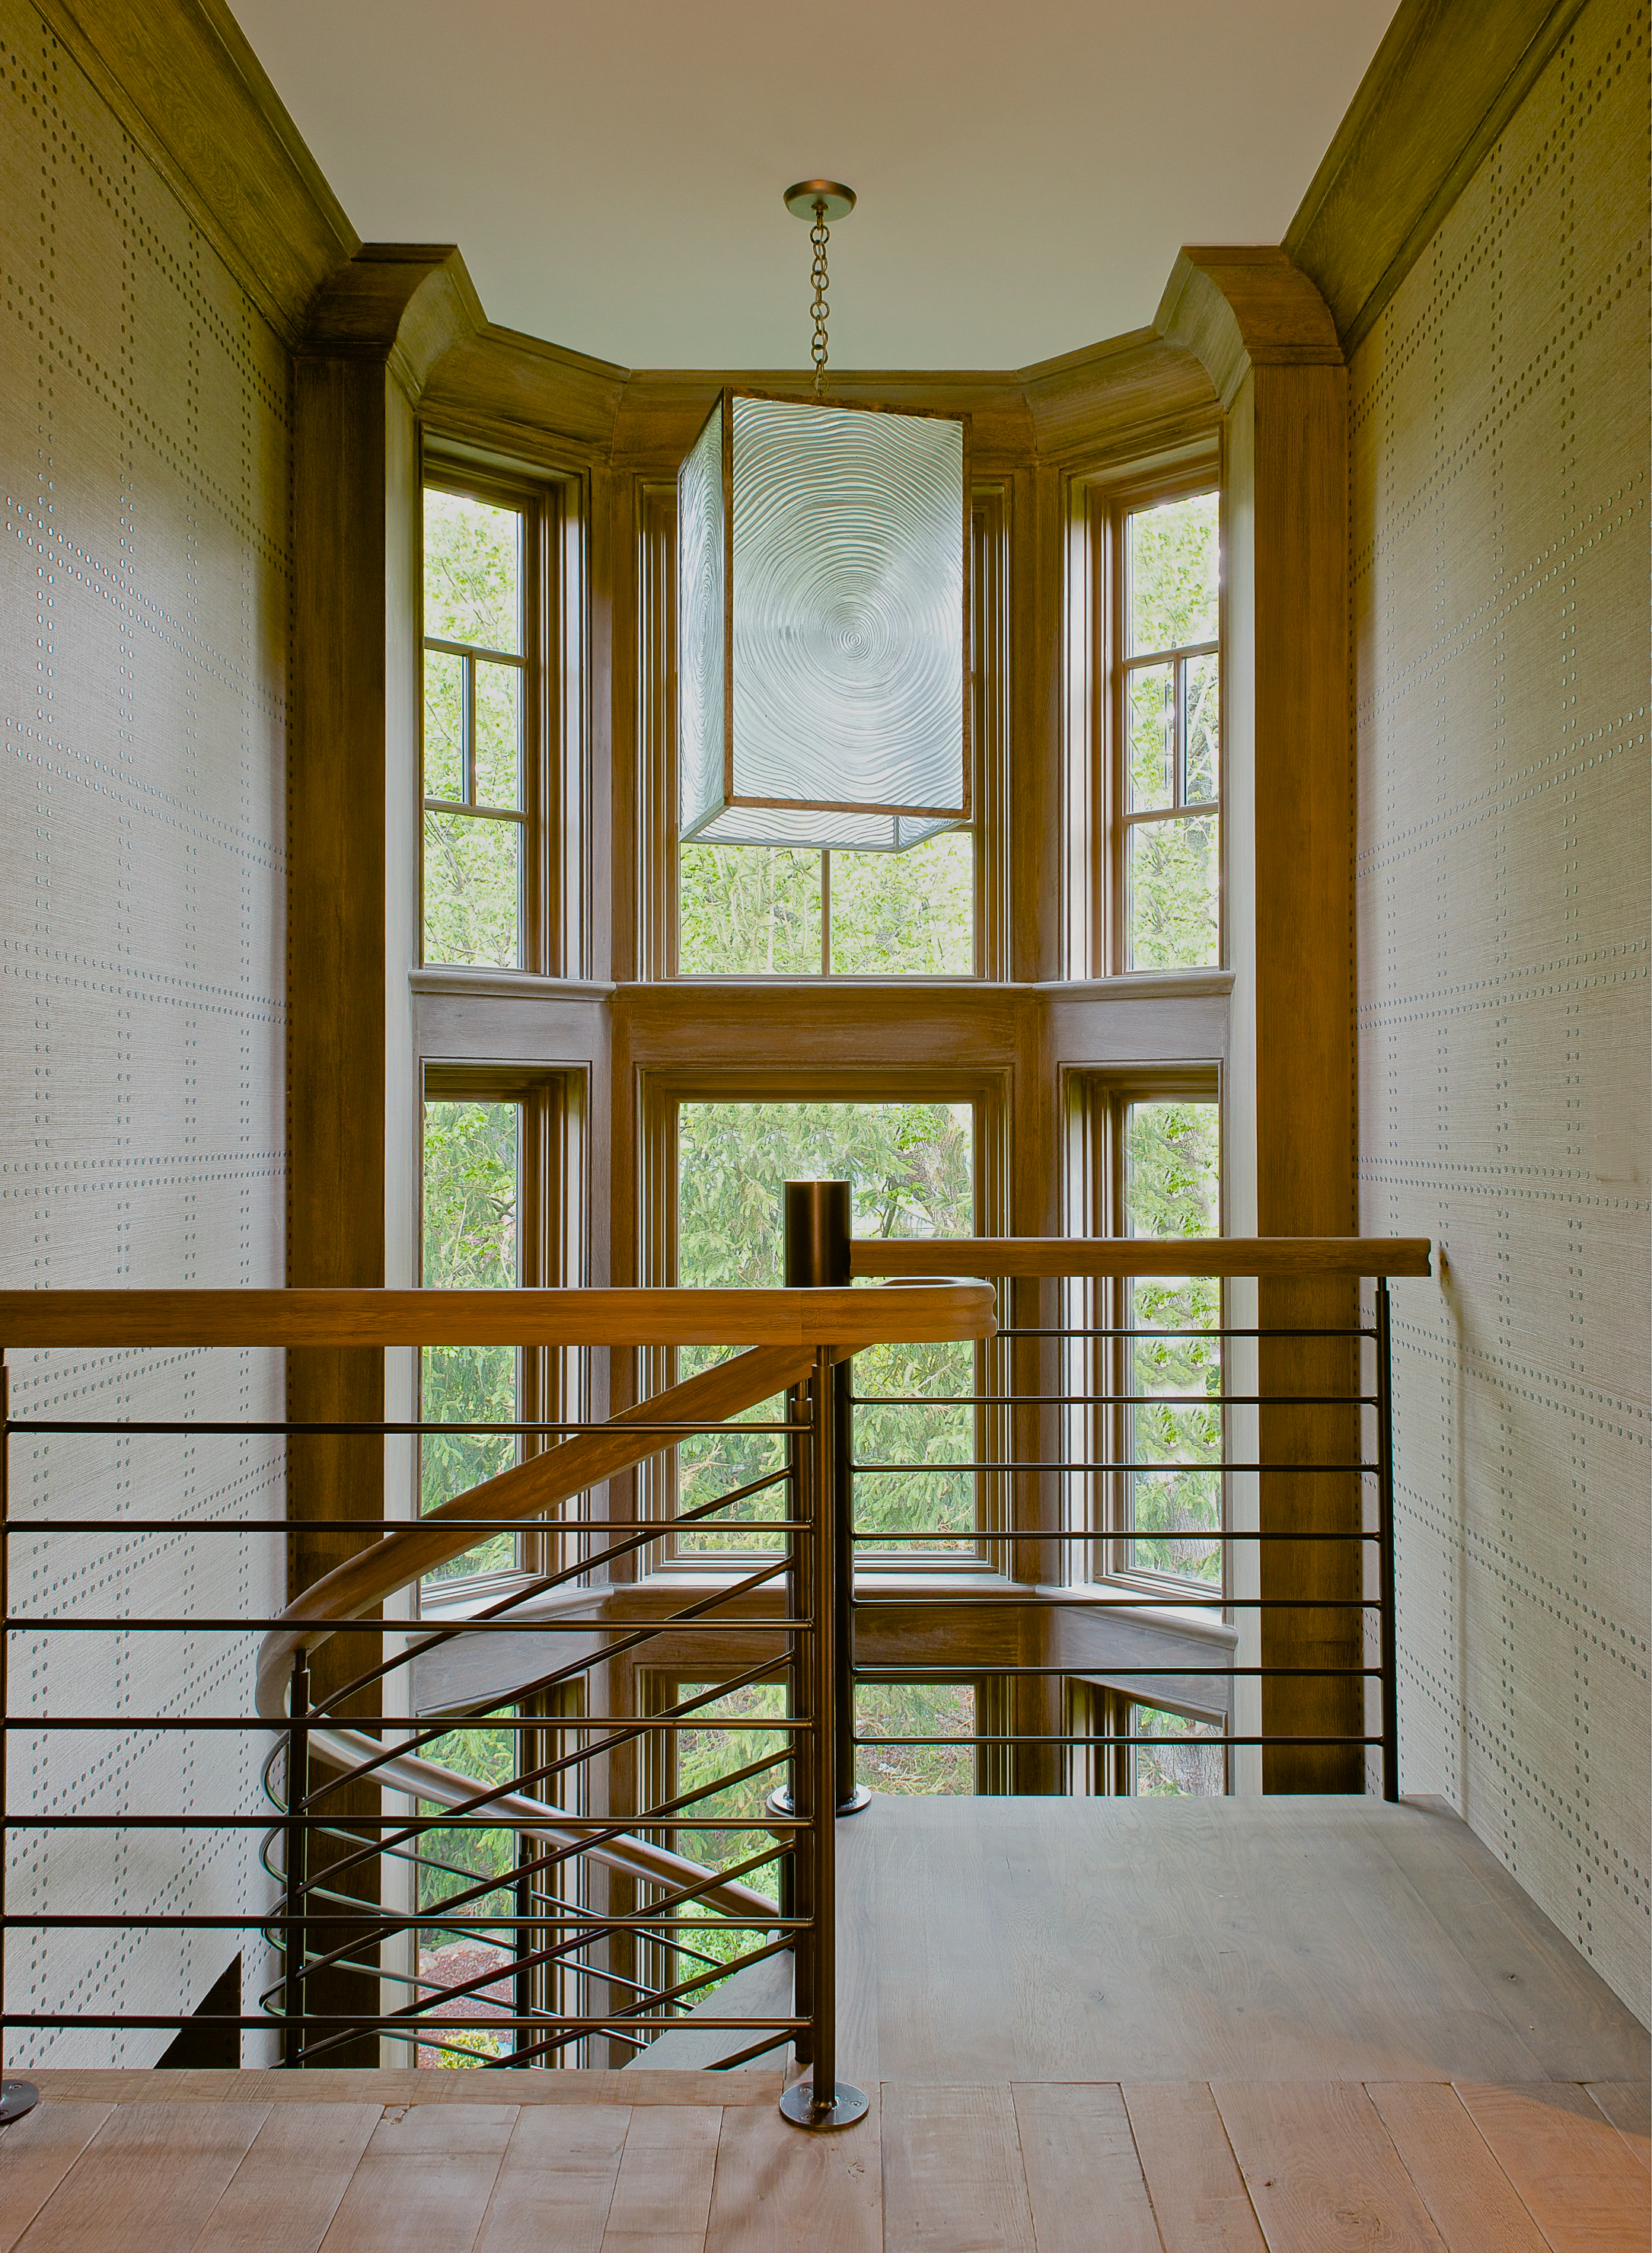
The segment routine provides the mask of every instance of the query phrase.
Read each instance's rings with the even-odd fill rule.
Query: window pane
[[[522,673],[519,668],[478,661],[476,666],[475,714],[476,803],[490,806],[519,810],[521,805],[522,729]]]
[[[1126,520],[1126,654],[1134,656],[1216,639],[1219,570],[1219,499],[1214,492],[1132,513]]]
[[[679,1281],[687,1286],[775,1287],[783,1278],[782,1192],[787,1179],[847,1179],[853,1183],[854,1233],[902,1237],[967,1235],[972,1231],[974,1154],[972,1111],[968,1105],[879,1104],[687,1103],[679,1109]],[[969,1526],[974,1520],[973,1474],[921,1471],[856,1479],[858,1523],[890,1531]],[[972,1459],[973,1424],[967,1408],[857,1410],[856,1457],[872,1461],[948,1462]],[[974,1349],[967,1343],[882,1346],[858,1356],[854,1364],[857,1392],[882,1393],[958,1393],[973,1388]],[[780,1466],[781,1436],[721,1433],[684,1444],[680,1452],[680,1496],[685,1507]],[[680,1538],[692,1550],[773,1545],[769,1539],[709,1531]],[[779,1515],[784,1489],[777,1488],[732,1508],[728,1520]],[[685,1375],[715,1357],[708,1349],[684,1349],[679,1366]],[[972,1545],[924,1543],[925,1556]],[[777,1413],[778,1403],[751,1412],[761,1421]]]
[[[1213,652],[1185,661],[1186,730],[1186,803],[1215,802],[1219,792],[1219,659]]]
[[[424,959],[429,963],[514,968],[520,966],[521,827],[518,822],[427,812],[424,817]]]
[[[464,798],[463,770],[463,659],[451,653],[427,651],[424,655],[424,795],[461,803]]]
[[[954,830],[899,854],[836,852],[830,856],[830,970],[840,974],[968,975],[974,968],[974,846],[972,833]]]
[[[512,1103],[433,1102],[424,1106],[422,1189],[424,1287],[512,1287],[519,1280],[520,1107]],[[425,1349],[422,1356],[422,1413],[426,1421],[513,1421],[518,1416],[518,1357],[510,1346]],[[511,1434],[424,1436],[420,1447],[422,1507],[427,1510],[510,1467],[519,1458],[518,1442]],[[451,1578],[508,1568],[516,1559],[515,1537],[500,1531],[437,1570],[433,1578]]]
[[[511,654],[523,653],[522,586],[523,517],[521,511],[429,486],[424,493],[424,568],[425,633],[428,638],[461,642]]]
[[[1161,665],[1136,668],[1126,675],[1127,773],[1126,805],[1129,811],[1168,809],[1175,804],[1175,666]]]
[[[513,1915],[517,1905],[512,1880],[517,1863],[516,1835],[506,1829],[453,1828],[427,1831],[420,1839],[417,1874],[419,1908],[429,1912],[453,1901],[456,1914],[465,1918]],[[511,1928],[457,1931],[432,1924],[418,1933],[418,1972],[422,1990],[452,1990],[496,1971],[499,1977],[484,1987],[433,2008],[431,2017],[510,2015],[515,2009]],[[504,1783],[516,1773],[516,1732],[482,1726],[456,1730],[424,1747],[424,1756],[480,1781]],[[421,2066],[474,2067],[511,2053],[513,2032],[457,2028],[441,2043],[421,2043],[416,2060]],[[459,1901],[478,1881],[492,1879],[501,1881],[485,1893]],[[421,1803],[422,1814],[439,1813],[434,1803]]]
[[[787,1735],[779,1730],[717,1727],[717,1720],[785,1717],[786,1685],[777,1682],[745,1685],[701,1709],[706,1726],[671,1733],[675,1771],[667,1798],[694,1793],[753,1762],[766,1762],[761,1772],[714,1791],[685,1811],[727,1821],[749,1817],[760,1826],[768,1795],[786,1781]],[[768,1835],[756,1827],[749,1831],[682,1831],[669,1842],[690,1859],[721,1868],[743,1859],[771,1843]],[[775,1865],[750,1873],[742,1881],[777,1899],[778,1880]],[[730,1936],[730,1956],[761,1943],[761,1936],[740,1932]],[[693,1698],[711,1685],[683,1684],[674,1702]]]
[[[1126,1524],[1147,1538],[1126,1545],[1129,1566],[1221,1584],[1221,1548],[1202,1536],[1221,1529],[1221,1488],[1220,1464],[1223,1427],[1220,1407],[1147,1405],[1126,1410],[1127,1459],[1188,1467],[1126,1475]],[[1219,1131],[1217,1106],[1195,1100],[1131,1103],[1124,1114],[1126,1232],[1147,1237],[1206,1236],[1219,1232]],[[1219,1395],[1221,1389],[1221,1341],[1151,1336],[1129,1340],[1127,1391],[1143,1396]],[[1220,1286],[1215,1278],[1135,1279],[1126,1288],[1126,1327],[1170,1331],[1217,1327],[1220,1320]]]
[[[855,1693],[856,1733],[895,1737],[941,1736],[962,1740],[956,1749],[945,1745],[859,1745],[856,1758],[856,1782],[875,1791],[908,1795],[972,1795],[977,1788],[972,1740],[976,1732],[976,1694],[972,1684],[879,1683],[857,1685]]]
[[[688,845],[679,848],[679,970],[686,975],[762,975],[814,973],[821,968],[821,855],[815,850]]]
[[[1218,816],[1208,814],[1151,820],[1131,825],[1126,833],[1126,968],[1164,969],[1214,966],[1220,959]]]
[[[1157,1738],[1216,1737],[1223,1733],[1220,1722],[1192,1720],[1186,1716],[1139,1703],[1131,1706],[1131,1735],[1150,1741],[1131,1751],[1133,1791],[1138,1796],[1223,1796],[1226,1789],[1225,1748],[1219,1745],[1204,1747],[1189,1744],[1151,1742]]]

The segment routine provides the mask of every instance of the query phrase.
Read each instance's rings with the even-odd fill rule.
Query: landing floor
[[[1335,1799],[882,1798],[839,1825],[840,2068],[851,2081],[1312,2081],[1642,2082],[1649,2077],[1648,2032],[1462,1822],[1439,1803]],[[760,2012],[790,2007],[785,1959],[774,1959],[722,1990],[718,2005]],[[684,2031],[656,2042],[638,2066],[704,2067],[742,2039]]]
[[[818,2138],[789,2128],[775,2110],[778,2074],[44,2073],[42,2107],[0,2136],[0,2253],[1645,2253],[1652,2215],[1645,2092],[1616,2085],[1309,2082],[885,2083],[861,2125]]]

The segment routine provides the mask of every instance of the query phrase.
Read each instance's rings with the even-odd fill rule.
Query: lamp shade
[[[965,418],[788,401],[724,391],[680,471],[678,624],[680,834],[687,841],[898,851],[970,819],[967,444]]]

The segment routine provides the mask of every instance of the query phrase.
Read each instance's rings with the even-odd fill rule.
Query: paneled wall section
[[[289,624],[289,371],[285,351],[171,192],[25,0],[0,0],[0,1275],[8,1285],[275,1284],[283,1280],[286,672]],[[16,1613],[258,1615],[282,1601],[276,1546],[179,1534],[13,1542],[10,1597]],[[10,1500],[14,1514],[279,1515],[282,1464],[273,1441],[21,1440],[13,1444]],[[250,1638],[189,1631],[13,1637],[11,1702],[88,1714],[250,1712]],[[112,1906],[239,1910],[268,1898],[250,1833],[87,1834],[51,1849],[20,1833],[9,1879],[12,1909],[64,1911]],[[11,1742],[13,1809],[254,1810],[262,1804],[251,1740],[117,1732]],[[273,1357],[129,1354],[14,1358],[15,1414],[279,1416],[280,1370]],[[192,2009],[240,1944],[217,1931],[187,1937],[13,1936],[7,1964],[12,2009]],[[148,2062],[167,2034],[25,2040],[7,2061]]]
[[[1648,2015],[1649,1287],[1648,8],[1631,0],[1592,0],[1356,356],[1352,371],[1353,596],[1357,657],[1362,1215],[1367,1232],[1429,1233],[1443,1246],[1442,1285],[1397,1290],[1404,1789],[1447,1796],[1631,2005]]]

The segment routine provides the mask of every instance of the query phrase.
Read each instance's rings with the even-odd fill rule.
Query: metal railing
[[[288,2066],[359,2061],[364,2040],[512,2067],[554,2061],[593,2040],[638,2052],[684,2015],[739,2037],[728,2067],[789,2044],[811,2076],[785,2091],[782,2109],[805,2127],[844,2125],[865,2103],[836,2074],[833,1825],[817,1813],[829,1803],[832,1690],[837,1677],[832,1388],[834,1359],[875,1338],[981,1336],[993,1322],[991,1290],[971,1284],[835,1292],[0,1293],[0,1336],[9,1349],[334,1347],[748,1345],[748,1350],[614,1417],[504,1428],[548,1445],[415,1522],[376,1517],[324,1521],[327,1534],[364,1545],[274,1615],[143,1607],[111,1615],[74,1597],[75,1573],[52,1568],[55,1543],[247,1544],[293,1531],[289,1517],[16,1508],[10,1470],[19,1447],[248,1440],[370,1442],[500,1429],[494,1423],[14,1413],[9,1384],[0,1398],[0,1888],[19,1846],[50,1842],[43,1884],[27,1908],[0,1890],[0,1955],[45,1948],[51,1995],[25,2008],[0,1984],[0,2028],[9,2036],[101,2029],[113,2037],[181,2027],[190,2008],[118,2009],[94,1979],[78,2006],[64,1991],[63,1938],[241,1933],[274,1957],[258,2005],[215,2024],[275,2036]],[[756,1654],[735,1681],[783,1680],[787,1710],[763,1725],[783,1746],[699,1787],[639,1798],[622,1817],[579,1779],[691,1726],[730,1682],[643,1713],[567,1694],[602,1685],[615,1659],[711,1632]],[[730,1496],[651,1515],[592,1511],[591,1491],[700,1433],[770,1433],[784,1448],[777,1468],[742,1491],[773,1500],[759,1526],[777,1551],[708,1593],[652,1601],[652,1576],[617,1577],[728,1505]],[[11,1653],[175,1643],[183,1635],[257,1642],[257,1711],[86,1710],[45,1659],[15,1681]],[[139,1769],[109,1805],[60,1807],[64,1740],[88,1734],[152,1742],[234,1734],[261,1746],[269,1814],[249,1805],[155,1805]],[[54,1900],[96,1889],[99,1873],[67,1843],[101,1835],[124,1853],[157,1832],[178,1840],[240,1838],[268,1878],[265,1898],[247,1911],[163,1905]],[[561,1558],[445,1625],[387,1617],[385,1604],[491,1532],[532,1526],[561,1544]],[[412,1671],[459,1636],[470,1646],[506,1636],[519,1649],[508,1694],[470,1711],[419,1713]],[[790,2009],[719,2009],[715,1992],[733,1973],[788,1952],[794,1964]],[[792,1794],[785,1810],[727,1817],[698,1803],[786,1764]],[[434,1756],[443,1740],[469,1732],[505,1740],[505,1774],[477,1775]],[[433,1979],[420,1943],[440,1932],[482,1951],[468,1977]],[[51,1608],[12,1610],[12,1564],[25,1542]],[[721,1862],[696,1861],[680,1845],[745,1835],[749,1849]],[[488,1834],[514,1842],[501,1866],[478,1866],[464,1845]],[[779,1395],[783,1412],[752,1422],[748,1412]]]
[[[1087,1301],[1064,1319],[1004,1319],[980,1348],[975,1388],[896,1395],[857,1390],[850,1363],[833,1371],[841,1631],[833,1754],[840,1812],[865,1804],[856,1756],[877,1747],[958,1746],[959,1737],[856,1727],[856,1689],[891,1682],[1091,1685],[1107,1691],[1100,1713],[1162,1698],[1197,1713],[1201,1684],[1223,1726],[1189,1719],[1186,1734],[1091,1721],[1080,1727],[977,1727],[968,1742],[1000,1755],[1077,1756],[1092,1764],[1175,1748],[1258,1756],[1255,1789],[1365,1789],[1363,1755],[1375,1753],[1382,1796],[1399,1796],[1391,1277],[1430,1273],[1426,1239],[849,1239],[847,1186],[820,1184],[788,1278],[800,1283],[945,1272]],[[1217,1621],[1234,1633],[1233,1650],[1204,1660],[1088,1649],[1012,1665],[993,1657],[944,1665],[865,1662],[860,1649],[882,1615],[911,1617],[919,1601],[910,1587],[880,1594],[868,1566],[968,1543],[999,1572],[998,1586],[952,1591],[938,1577],[929,1600],[952,1611],[1009,1607],[1088,1628]],[[1127,1319],[1137,1278],[1244,1279],[1283,1302],[1284,1318],[1177,1326]],[[938,1406],[965,1411],[975,1431],[971,1454],[953,1460],[870,1458],[856,1448],[856,1426],[864,1410],[932,1413]],[[976,1505],[972,1523],[906,1523],[897,1533],[861,1523],[857,1500],[876,1479],[935,1480],[968,1474]],[[1129,1497],[1141,1481],[1165,1476],[1200,1482],[1209,1507],[1204,1523],[1148,1530],[1131,1521]],[[1195,1410],[1216,1426],[1215,1444],[1161,1461],[1142,1449],[1132,1419],[1140,1408]],[[1198,1346],[1216,1382],[1198,1394],[1140,1389],[1139,1350]],[[1201,1574],[1138,1568],[1133,1552],[1178,1539],[1205,1554]],[[1014,1578],[1007,1567],[1030,1550],[1055,1560],[1056,1569]],[[1254,1726],[1235,1726],[1237,1685],[1253,1685]],[[1249,1386],[1236,1390],[1226,1362],[1235,1350],[1251,1364]],[[1354,1301],[1359,1278],[1372,1281],[1369,1315]],[[1236,1416],[1244,1417],[1249,1449],[1234,1447]],[[1233,1507],[1243,1488],[1251,1524]]]

